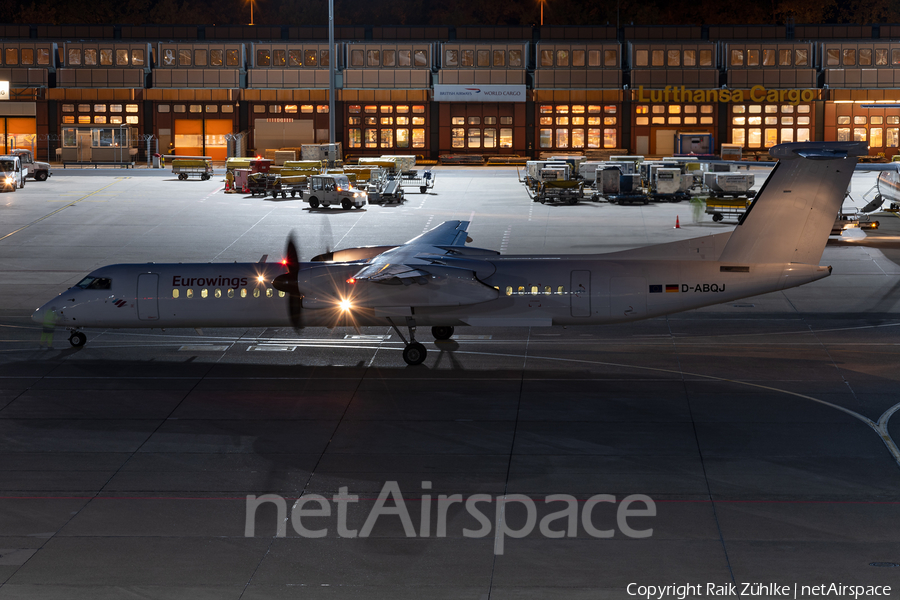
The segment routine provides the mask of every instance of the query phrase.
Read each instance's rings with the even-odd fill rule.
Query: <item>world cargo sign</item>
[[[817,91],[809,89],[767,89],[761,85],[756,85],[749,90],[733,89],[693,90],[682,87],[667,86],[661,90],[644,90],[643,86],[639,86],[636,101],[654,103],[683,102],[706,103],[716,102],[725,103],[731,102],[738,103],[747,101],[756,102],[786,103],[793,105],[797,105],[802,102],[810,102],[817,99]]]
[[[526,86],[522,85],[456,85],[434,84],[434,101],[443,102],[526,102]]]

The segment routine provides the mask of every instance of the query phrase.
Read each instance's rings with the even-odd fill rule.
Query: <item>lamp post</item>
[[[545,0],[539,0],[540,8],[540,25],[543,26],[543,12]]]
[[[329,143],[335,144],[335,96],[336,78],[335,71],[337,59],[335,55],[334,28],[334,4],[333,0],[328,0],[328,8],[329,12],[328,21],[329,45]]]
[[[253,26],[254,24],[254,18],[253,13],[254,1],[256,0],[249,0],[251,16],[251,19],[249,25]]]

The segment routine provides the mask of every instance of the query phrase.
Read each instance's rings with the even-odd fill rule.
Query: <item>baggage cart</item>
[[[712,215],[712,220],[716,222],[720,222],[727,218],[737,221],[748,209],[752,201],[750,198],[726,199],[722,198],[708,198],[705,213]]]
[[[171,160],[173,174],[177,174],[179,180],[187,180],[190,175],[196,175],[202,180],[208,180],[214,173],[212,166],[212,157],[178,157]]]
[[[415,170],[403,174],[402,179],[402,185],[412,187],[418,187],[421,194],[425,194],[428,190],[433,188],[435,180],[435,174],[430,170],[426,170],[420,174]]]

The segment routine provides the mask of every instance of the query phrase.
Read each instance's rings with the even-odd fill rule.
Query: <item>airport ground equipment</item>
[[[23,188],[25,184],[25,180],[27,173],[24,168],[18,155],[13,154],[11,155],[4,155],[0,156],[0,188],[4,191],[11,191],[15,192],[18,188]]]
[[[305,144],[301,145],[301,158],[305,161],[309,160],[316,161],[320,161],[326,166],[330,168],[340,167],[343,163],[342,143],[339,142],[335,143],[313,144]]]
[[[311,208],[340,206],[345,210],[364,207],[367,203],[367,193],[351,186],[348,176],[341,174],[323,174],[308,177],[307,201]]]
[[[37,181],[45,181],[51,175],[50,164],[45,162],[35,161],[33,153],[30,149],[11,149],[10,154],[19,156],[22,166],[27,172],[27,177],[30,177]]]
[[[202,180],[208,180],[214,173],[211,157],[180,157],[171,159],[172,167],[172,173],[177,175],[179,180],[186,180],[192,175],[196,175]]]
[[[425,194],[430,189],[434,188],[435,178],[435,173],[431,170],[425,170],[420,174],[414,170],[402,175],[402,185],[412,187],[418,187],[421,194]]]
[[[703,182],[709,191],[710,197],[715,198],[729,196],[735,198],[742,197],[749,197],[753,195],[751,189],[755,183],[755,176],[751,174],[705,172]]]
[[[737,221],[745,214],[752,202],[751,198],[710,198],[707,200],[705,213],[712,215],[712,220],[716,222],[721,222],[727,218]]]
[[[533,197],[533,202],[539,202],[543,204],[550,203],[564,203],[573,205],[578,203],[583,197],[584,181],[564,180],[555,180],[541,181]]]
[[[650,199],[641,186],[641,177],[639,173],[632,173],[630,174],[622,174],[620,178],[618,194],[610,195],[606,196],[608,202],[620,205],[638,203],[645,205],[649,203]]]
[[[369,176],[367,190],[369,203],[378,204],[402,203],[405,199],[402,179],[396,177],[390,170],[378,168],[371,171]]]

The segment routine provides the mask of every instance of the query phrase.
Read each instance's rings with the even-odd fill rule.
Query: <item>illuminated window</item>
[[[469,116],[467,120],[467,124],[472,125],[481,125],[480,121],[481,121],[480,117],[476,116]]]
[[[201,296],[201,298],[207,298],[208,296],[208,290],[204,288],[205,289],[202,289],[200,294]]]
[[[569,123],[569,118],[564,116],[560,117],[556,117],[556,124],[559,125],[568,125]]]
[[[556,129],[556,148],[569,148],[569,134],[568,130],[564,129]]]
[[[679,105],[674,105],[674,104],[668,106],[668,113],[671,114],[680,114],[681,112],[681,106]]]
[[[186,291],[186,297],[189,299],[193,298],[194,294],[193,290],[192,288],[188,288]]]
[[[494,128],[485,128],[483,134],[483,148],[495,148],[497,141],[497,130]]]
[[[260,292],[259,288],[255,288],[253,292],[253,297],[255,298],[259,298],[260,296]]]
[[[174,288],[172,292],[172,296],[174,300],[175,299],[179,298],[180,293],[179,289],[175,288]]]
[[[742,128],[732,129],[732,143],[744,145],[745,141],[745,130]]]
[[[584,125],[585,123],[585,118],[583,117],[572,117],[571,122],[572,120],[572,125]],[[614,116],[612,120],[615,120]]]
[[[425,148],[425,128],[415,128],[412,130],[413,148]]]
[[[97,115],[99,116],[94,116],[94,123],[97,124],[106,124],[107,120],[107,116],[101,116]]]
[[[777,125],[778,123],[778,118],[773,116],[769,116],[765,117],[765,124],[768,125]]]
[[[837,141],[850,141],[850,128],[843,128],[839,127],[837,130]]]
[[[380,124],[383,125],[393,125],[393,117],[381,117],[380,120]]]
[[[759,148],[762,144],[762,130],[758,128],[753,128],[748,130],[748,141],[747,146],[754,148]]]
[[[762,123],[762,117],[758,116],[752,116],[748,118],[748,124],[751,125],[761,125]]]
[[[765,113],[774,113],[778,112],[778,106],[776,105],[766,105],[765,108]]]
[[[553,129],[539,129],[539,143],[541,148],[551,148],[553,139]]]
[[[684,117],[684,124],[688,125],[689,124],[697,124],[697,117],[693,117],[688,116]]]
[[[396,124],[399,125],[409,125],[409,117],[405,116],[399,116],[397,117],[396,118]]]
[[[749,113],[754,114],[760,114],[762,111],[761,105],[755,104],[749,106]]]
[[[652,106],[652,113],[655,114],[661,114],[665,113],[665,109],[666,110],[664,105],[658,105],[658,104]]]
[[[127,104],[126,103],[125,108],[126,113],[137,113],[139,112],[138,105],[136,104]]]
[[[732,122],[735,125],[745,125],[746,123],[746,118],[744,117],[733,117]]]
[[[791,128],[783,128],[781,131],[781,143],[788,143],[793,142],[793,138],[794,130]]]
[[[380,144],[380,148],[393,148],[393,129],[381,129]]]
[[[216,288],[214,292],[214,297],[217,298],[221,298],[222,294],[221,289]]]
[[[248,294],[248,292],[246,288],[241,288],[240,293],[240,297],[242,298],[246,298]]]
[[[872,62],[872,48],[863,48],[859,50],[858,62],[860,66],[871,66]]]
[[[883,124],[883,117],[881,116],[874,116],[870,117],[870,124],[873,125],[879,125]]]
[[[300,112],[304,114],[312,114],[314,111],[314,106],[312,105],[301,105],[300,108]]]
[[[478,128],[468,128],[468,148],[480,148],[481,130]]]
[[[794,123],[794,119],[793,117],[783,116],[781,119],[781,124],[784,125],[793,125]]]
[[[867,117],[858,115],[853,117],[853,123],[856,125],[863,125],[867,123]]]
[[[853,141],[858,142],[865,142],[867,137],[867,129],[863,127],[861,128],[854,128],[853,133]]]
[[[886,138],[887,142],[886,147],[896,148],[900,146],[900,128],[887,128],[887,133]]]
[[[464,125],[465,123],[465,117],[452,117],[451,120],[451,124],[454,125]]]
[[[267,288],[266,291],[266,296],[267,298],[271,298],[274,296],[274,292],[273,288]]]
[[[409,148],[409,129],[396,129],[396,146],[399,148]]]
[[[604,148],[615,148],[617,144],[617,133],[616,129],[608,128],[604,130]]]
[[[636,125],[649,125],[649,118],[647,117],[637,117],[636,120]]]
[[[500,128],[500,149],[508,149],[513,147],[513,128]]]
[[[279,105],[270,105],[269,108],[269,113],[278,114],[282,113],[282,107]]]
[[[800,113],[809,113],[810,111],[810,105],[798,105],[797,108],[797,112]]]
[[[557,291],[556,293],[560,295],[564,294],[565,291],[564,286],[558,286]]]
[[[700,122],[702,124],[709,124],[709,125],[713,124],[713,117],[701,117]]]
[[[354,148],[358,148],[362,147],[362,138],[361,129],[357,128],[350,128],[349,131],[349,147]]]
[[[523,294],[525,293],[525,289],[524,286],[518,286],[517,291],[518,294]]]
[[[635,66],[644,67],[648,66],[648,60],[649,56],[647,50],[635,50]]]
[[[507,296],[511,296],[513,292],[513,290],[512,286],[506,286],[505,293]]]
[[[229,298],[233,298],[235,293],[235,290],[231,288],[229,288],[226,293],[227,297]]]
[[[636,108],[635,113],[638,114],[648,114],[649,112],[649,106],[647,105],[638,105]]]
[[[878,127],[872,127],[869,132],[870,137],[869,140],[869,145],[872,147],[883,147],[882,132],[882,128]]]
[[[585,146],[584,129],[573,129],[571,134],[572,138],[572,148],[584,148]]]
[[[365,129],[365,148],[377,148],[378,144],[378,129]]]
[[[668,120],[668,124],[673,125],[677,125],[681,124],[681,117],[669,117]]]
[[[465,128],[451,128],[451,147],[456,148],[465,148]]]
[[[844,115],[842,116],[838,116],[837,119],[837,124],[840,125],[850,124],[850,116],[848,115]]]
[[[665,117],[652,117],[651,124],[665,124]]]

